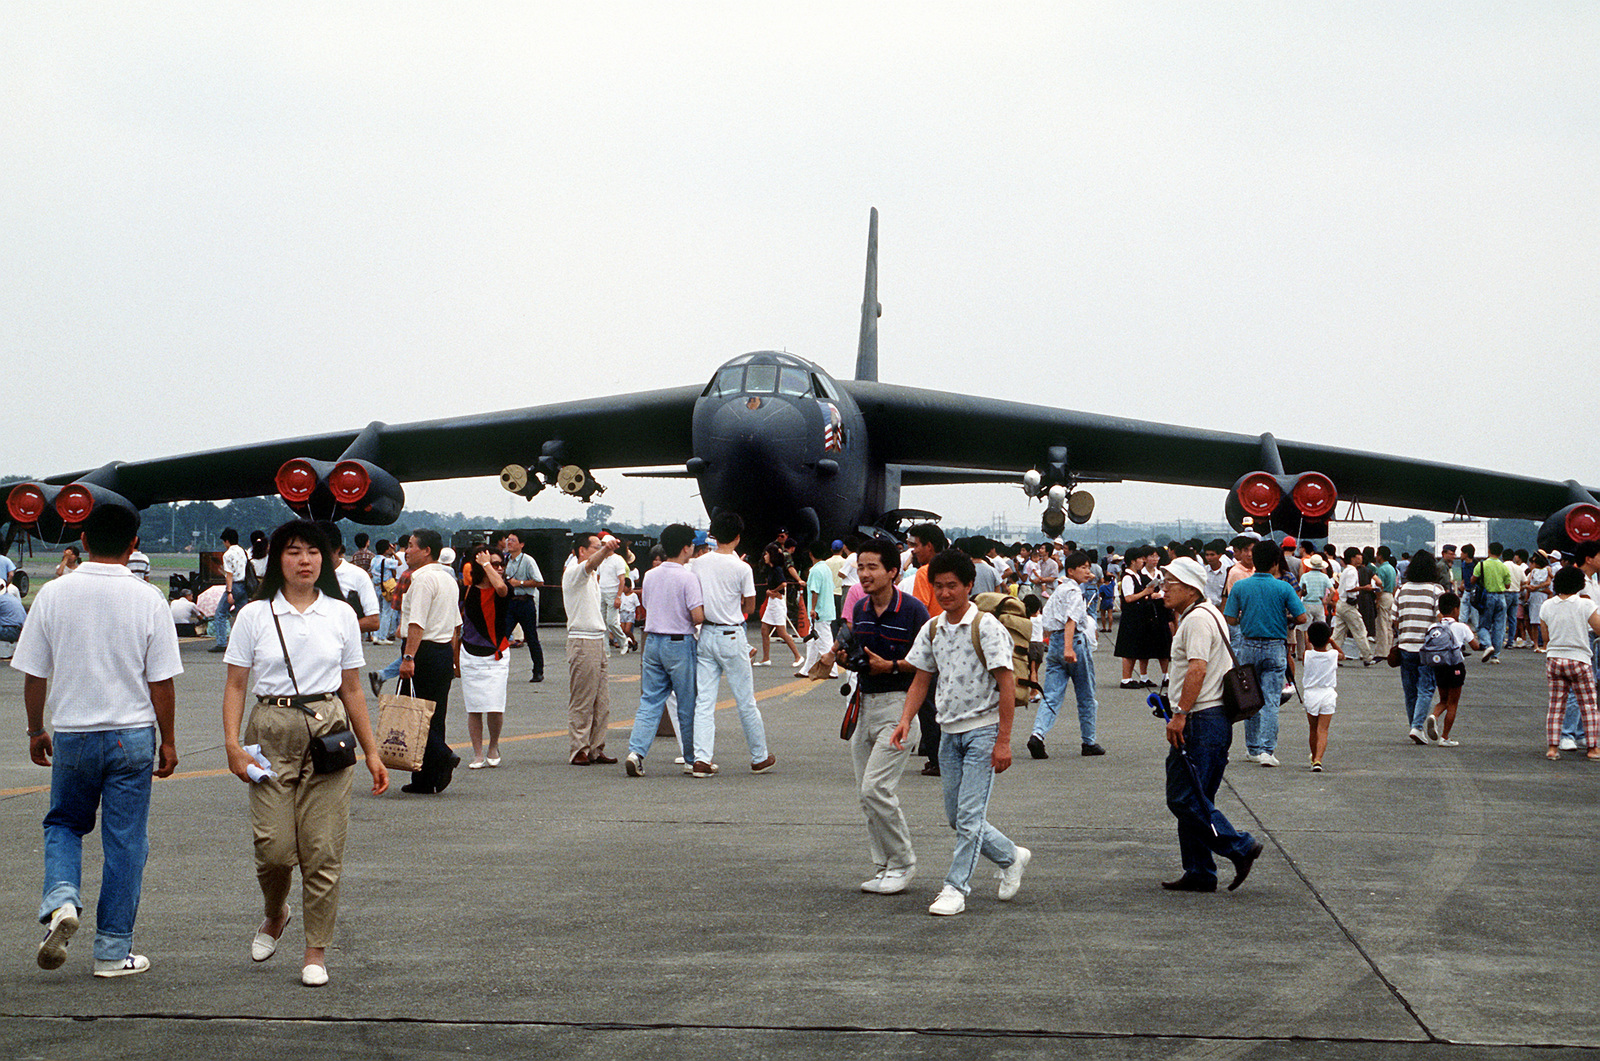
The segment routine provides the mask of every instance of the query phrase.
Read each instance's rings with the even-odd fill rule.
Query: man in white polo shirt
[[[593,533],[581,532],[573,538],[573,563],[565,568],[562,578],[563,603],[568,622],[567,656],[569,667],[569,761],[571,765],[612,764],[618,761],[604,751],[610,712],[605,620],[602,613],[597,571],[613,554],[621,542],[609,534],[603,541]]]
[[[328,538],[334,552],[335,565],[334,572],[345,600],[357,611],[358,627],[364,638],[379,629],[380,604],[370,573],[347,560],[341,532],[336,523],[329,521],[317,521],[317,525]]]
[[[66,947],[79,924],[82,837],[94,828],[97,808],[100,813],[103,865],[96,921],[94,976],[112,978],[148,970],[149,960],[130,949],[148,849],[147,829],[152,776],[171,776],[176,766],[173,678],[183,671],[171,614],[159,591],[132,574],[124,565],[137,545],[138,514],[128,509],[102,504],[85,521],[82,538],[90,554],[75,578],[53,580],[39,591],[11,664],[23,673],[31,761],[52,768],[50,808],[44,820],[45,876],[39,921],[49,927],[36,957],[41,968],[58,969],[66,960]],[[43,724],[47,705],[55,732],[53,738]]]
[[[401,628],[404,632],[404,647],[398,672],[400,679],[413,679],[415,696],[436,702],[422,769],[411,774],[411,782],[400,791],[415,794],[437,794],[449,786],[460,759],[446,743],[445,736],[448,694],[457,665],[460,639],[459,587],[451,573],[437,562],[443,548],[440,533],[432,529],[413,531],[405,553],[410,572],[410,585],[402,600]]]

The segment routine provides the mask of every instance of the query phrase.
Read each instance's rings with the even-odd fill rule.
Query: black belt
[[[282,696],[257,696],[258,704],[277,707],[302,708],[304,705],[332,701],[338,696],[334,691],[322,694],[312,695]]]
[[[324,716],[312,706],[335,702],[338,694],[330,692],[324,694],[304,696],[257,696],[258,705],[274,707],[297,709],[320,722]]]

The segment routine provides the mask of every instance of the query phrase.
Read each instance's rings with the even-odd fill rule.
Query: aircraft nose
[[[791,459],[798,453],[804,453],[807,427],[804,416],[791,402],[768,396],[745,396],[728,401],[717,411],[712,424],[712,437],[740,450],[755,451],[770,460],[785,456]]]

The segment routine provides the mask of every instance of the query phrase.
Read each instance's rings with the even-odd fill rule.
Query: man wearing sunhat
[[[1166,765],[1167,805],[1177,819],[1183,875],[1161,886],[1170,891],[1215,892],[1218,877],[1213,854],[1221,855],[1236,865],[1229,891],[1243,883],[1264,846],[1247,833],[1239,833],[1213,803],[1224,774],[1231,738],[1231,726],[1222,709],[1223,676],[1232,666],[1225,621],[1214,606],[1204,603],[1206,571],[1198,561],[1181,557],[1163,568],[1165,602],[1178,618],[1171,649],[1170,685],[1175,700],[1165,733],[1170,747]]]

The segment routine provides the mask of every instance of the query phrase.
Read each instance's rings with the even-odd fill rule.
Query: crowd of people
[[[1175,891],[1216,891],[1216,855],[1233,862],[1238,888],[1263,850],[1214,806],[1233,738],[1223,693],[1229,671],[1248,667],[1266,695],[1242,728],[1248,763],[1278,767],[1279,708],[1298,697],[1306,713],[1310,770],[1323,771],[1342,664],[1399,668],[1407,738],[1417,744],[1457,748],[1468,649],[1494,665],[1509,646],[1547,654],[1546,756],[1581,747],[1600,760],[1595,635],[1600,633],[1600,544],[1551,555],[1451,547],[1402,555],[1251,535],[1098,553],[1067,542],[948,541],[937,524],[916,524],[901,541],[857,536],[800,548],[786,535],[753,549],[737,513],[718,512],[707,532],[672,524],[645,557],[607,530],[573,536],[559,581],[550,584],[515,532],[472,543],[458,559],[433,529],[374,543],[360,533],[348,559],[336,524],[296,520],[252,537],[249,552],[225,529],[221,592],[210,621],[227,669],[221,706],[228,769],[247,785],[263,918],[249,945],[253,961],[270,960],[289,923],[292,873],[301,871],[305,985],[327,984],[326,950],[334,930],[354,764],[364,760],[376,796],[389,788],[363,689],[364,643],[400,646],[392,666],[366,676],[376,696],[390,679],[435,705],[422,764],[400,791],[432,796],[447,790],[462,759],[446,741],[451,685],[460,682],[474,769],[498,767],[513,648],[527,646],[533,684],[544,680],[537,593],[560,588],[567,624],[569,764],[617,765],[607,748],[610,657],[639,650],[642,683],[622,772],[641,779],[663,717],[671,721],[681,772],[699,781],[717,777],[715,700],[726,681],[755,775],[776,767],[754,691],[753,668],[769,664],[772,636],[792,649],[796,676],[848,678],[851,758],[873,871],[862,892],[898,895],[915,880],[918,860],[897,787],[914,754],[939,781],[955,846],[930,915],[963,913],[980,858],[995,864],[1000,901],[1016,896],[1033,855],[988,821],[995,778],[1010,768],[1016,710],[1036,704],[1026,751],[1041,760],[1071,684],[1077,704],[1082,756],[1107,755],[1098,738],[1095,659],[1100,634],[1114,629],[1121,689],[1148,700],[1168,718],[1167,804],[1177,820],[1183,874],[1162,886]],[[0,593],[0,638],[11,632],[24,685],[31,759],[52,769],[38,964],[57,969],[79,924],[81,841],[101,807],[105,866],[94,948],[95,976],[124,976],[150,967],[131,947],[147,840],[150,779],[174,770],[173,679],[181,670],[176,627],[197,620],[190,596],[162,602],[138,546],[136,514],[98,508],[83,530],[89,560],[67,564],[14,626]],[[746,630],[761,620],[760,658]]]

